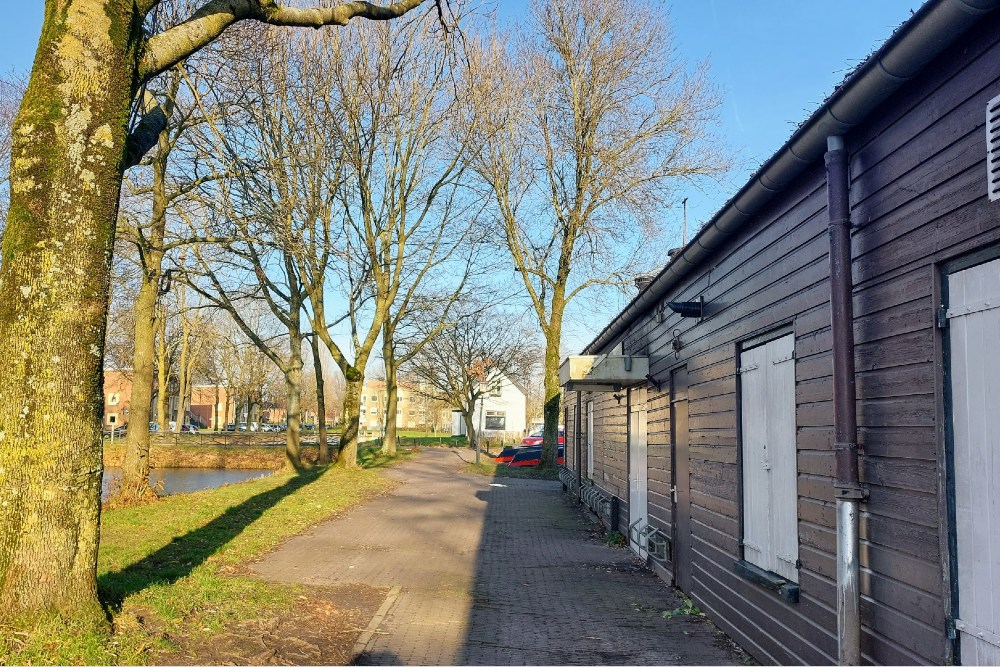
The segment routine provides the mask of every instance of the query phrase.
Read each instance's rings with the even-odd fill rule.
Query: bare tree
[[[205,0],[178,25],[149,33],[147,19],[161,0],[114,2],[102,0],[49,1],[32,73],[14,128],[11,198],[0,268],[0,366],[0,432],[5,441],[0,453],[0,555],[0,617],[19,620],[52,610],[98,623],[107,622],[97,598],[96,561],[99,536],[101,473],[101,378],[111,256],[123,170],[134,163],[154,144],[163,120],[162,110],[135,103],[142,85],[209,44],[234,23],[245,20],[292,26],[345,25],[352,19],[393,20],[420,5],[423,0],[401,0],[385,7],[366,2],[346,2],[327,7],[289,8],[274,0]],[[133,105],[142,117],[130,134]],[[39,523],[37,516],[60,518]]]
[[[493,209],[545,339],[544,368],[545,387],[543,465],[555,465],[560,393],[558,373],[562,327],[567,304],[589,290],[619,285],[631,278],[645,256],[637,251],[655,241],[658,215],[671,203],[675,187],[722,173],[728,163],[709,135],[719,103],[702,65],[689,74],[674,50],[662,6],[638,0],[534,0],[531,24],[512,48],[502,43],[482,43],[473,57],[467,94],[481,129],[482,150],[472,164],[493,199]]]
[[[476,405],[495,383],[503,378],[519,380],[528,373],[538,350],[524,339],[521,327],[512,326],[512,320],[493,308],[464,303],[461,315],[455,323],[427,340],[408,366],[407,376],[417,380],[416,389],[419,394],[441,401],[461,412],[471,445],[476,445],[477,431],[473,419]]]
[[[318,463],[324,466],[331,461],[327,430],[326,411],[326,392],[324,372],[320,351],[319,340],[314,333],[310,338],[311,349],[313,364],[312,392],[315,396],[314,405],[318,421],[317,431],[318,453]]]
[[[157,137],[156,151],[141,165],[149,168],[136,171],[126,181],[128,197],[144,204],[139,212],[120,216],[118,243],[130,245],[127,255],[133,257],[139,269],[140,281],[132,319],[134,326],[133,393],[130,419],[143,425],[149,421],[154,372],[156,319],[158,302],[171,285],[171,275],[164,271],[164,262],[169,252],[204,239],[199,230],[192,230],[197,236],[169,234],[168,219],[172,211],[189,204],[188,199],[207,183],[214,181],[220,174],[215,169],[206,169],[189,137],[192,129],[209,120],[198,89],[213,79],[212,73],[202,78],[196,68],[189,70],[179,64],[147,88],[146,95],[155,95],[164,102],[161,107],[167,122]],[[121,484],[118,491],[120,502],[130,498],[140,499],[155,495],[149,484],[149,457],[150,435],[146,428],[132,428],[126,435]],[[182,0],[160,6],[176,15],[183,6]],[[200,66],[219,68],[221,59],[201,59]],[[187,360],[187,336],[183,336],[181,354]],[[184,389],[185,372],[182,365],[178,376]],[[184,418],[181,413],[174,427],[179,430]],[[181,308],[182,320],[186,322],[187,308]]]
[[[381,335],[389,396],[389,415],[394,413],[397,399],[393,337],[399,324],[422,285],[463,246],[476,203],[462,197],[461,181],[473,128],[456,125],[458,107],[450,77],[453,60],[440,47],[434,18],[427,17],[405,24],[355,25],[348,33],[331,35],[328,60],[334,64],[336,93],[331,100],[341,121],[334,129],[341,147],[344,171],[339,194],[346,221],[344,232],[348,254],[339,265],[340,278],[351,292],[348,313],[352,349],[344,350],[331,333],[320,280],[314,280],[310,299],[313,315],[312,327],[348,380],[338,466],[355,466],[361,390],[366,366]],[[395,450],[395,422],[388,420],[386,452]],[[310,275],[319,275],[311,260],[302,270]],[[456,279],[454,294],[461,289],[461,276]]]

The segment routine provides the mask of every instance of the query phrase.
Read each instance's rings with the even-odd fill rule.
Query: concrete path
[[[608,547],[596,537],[596,527],[563,492],[558,482],[493,478],[467,473],[457,450],[430,448],[388,474],[404,483],[392,494],[377,499],[288,542],[254,566],[259,575],[275,581],[323,585],[357,583],[387,589],[386,598],[356,646],[357,664],[738,664],[740,656],[729,640],[709,623],[691,617],[663,618],[660,612],[681,607],[681,600],[626,550]]]

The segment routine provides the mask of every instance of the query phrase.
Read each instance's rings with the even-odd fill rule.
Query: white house
[[[525,434],[526,424],[527,398],[525,390],[505,376],[501,376],[492,386],[490,390],[476,404],[473,416],[473,423],[479,434],[487,436],[499,436],[505,434],[519,436]],[[453,412],[452,434],[456,436],[467,435],[464,421],[460,412]]]

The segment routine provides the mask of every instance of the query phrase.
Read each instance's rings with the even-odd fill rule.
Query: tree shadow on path
[[[186,576],[283,499],[320,478],[326,469],[304,471],[290,479],[283,485],[256,495],[237,505],[232,506],[210,522],[173,540],[153,553],[121,570],[104,574],[99,578],[98,585],[101,600],[107,609],[119,611],[126,597],[155,585],[170,584]]]

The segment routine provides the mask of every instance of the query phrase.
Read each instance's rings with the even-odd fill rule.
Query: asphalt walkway
[[[562,491],[558,482],[485,477],[468,472],[456,450],[427,448],[410,461],[387,472],[403,483],[394,491],[290,541],[254,566],[260,575],[271,580],[319,585],[360,584],[386,589],[386,598],[355,646],[356,664],[739,664],[740,655],[725,636],[704,619],[682,616],[665,619],[660,612],[680,608],[683,600],[625,550],[609,547],[596,535],[596,526]]]

